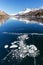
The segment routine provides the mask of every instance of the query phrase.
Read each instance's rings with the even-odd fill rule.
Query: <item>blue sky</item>
[[[2,10],[8,13],[8,14],[12,14],[20,11],[26,8],[37,8],[41,6],[43,6],[43,0],[0,0],[0,10]]]

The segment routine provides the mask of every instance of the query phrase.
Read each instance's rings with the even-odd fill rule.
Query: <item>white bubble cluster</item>
[[[18,36],[17,41],[12,42],[10,47],[8,48],[13,48],[13,52],[11,53],[13,58],[16,57],[16,59],[20,58],[21,59],[25,58],[27,56],[36,57],[39,53],[39,51],[35,45],[26,45],[25,40],[28,40],[29,38],[27,34],[22,35]],[[15,43],[16,43],[16,44],[15,45]]]
[[[4,48],[8,48],[8,45],[5,45]]]

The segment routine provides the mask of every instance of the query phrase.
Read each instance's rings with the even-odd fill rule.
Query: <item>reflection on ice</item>
[[[32,24],[36,24],[43,25],[43,19],[39,18],[41,19],[36,18],[26,17],[20,17],[22,18],[18,17],[10,17],[10,19],[14,20],[18,20],[23,22],[27,24],[31,23]],[[5,21],[9,19],[9,17],[6,18],[1,18],[0,21],[0,25],[4,23],[5,22],[7,22]]]
[[[10,19],[17,20],[21,21],[27,24],[31,23],[32,24],[36,24],[34,23],[41,25],[43,25],[43,19],[34,18],[28,17],[20,17],[22,18],[18,17],[19,18],[14,17]]]
[[[5,18],[1,18],[0,21],[0,25],[4,23],[5,21],[6,23],[6,19],[7,21],[9,17]]]

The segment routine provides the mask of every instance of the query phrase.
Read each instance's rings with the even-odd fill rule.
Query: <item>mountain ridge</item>
[[[20,12],[17,12],[19,13],[15,15],[18,16],[38,16],[36,17],[41,16],[43,16],[43,7],[39,7],[41,8],[31,8],[33,9],[28,8]]]

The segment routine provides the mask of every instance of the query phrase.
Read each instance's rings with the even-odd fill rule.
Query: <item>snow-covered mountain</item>
[[[21,15],[31,12],[35,12],[43,9],[43,6],[39,7],[41,8],[30,8],[32,9],[28,8],[24,9],[24,10],[19,12],[16,14],[15,15],[19,14],[17,15]]]
[[[9,18],[9,15],[3,11],[1,9],[0,12],[0,19],[5,19]]]
[[[29,9],[31,8],[27,8],[24,10],[17,13],[21,15],[24,14],[31,12],[30,11],[34,12],[35,11],[40,9],[35,8]]]
[[[24,14],[31,11],[31,9],[27,8],[26,9],[20,12],[17,13],[19,14]]]
[[[0,11],[0,15],[8,15],[8,14],[1,10]]]

